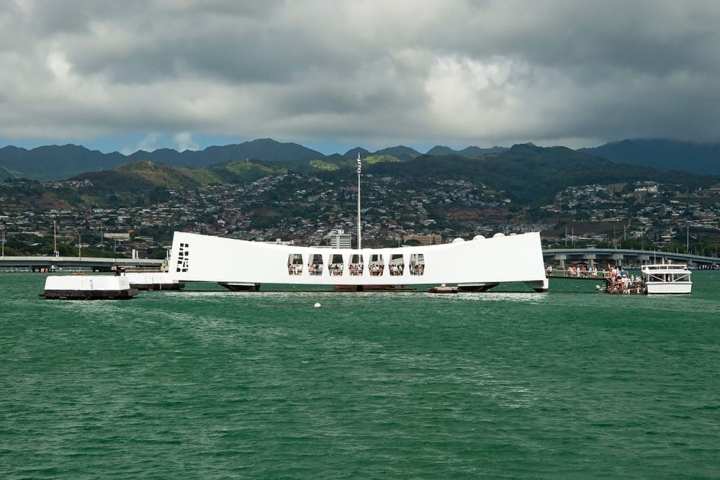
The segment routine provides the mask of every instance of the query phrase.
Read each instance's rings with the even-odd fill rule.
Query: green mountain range
[[[507,148],[501,147],[482,148],[474,146],[470,146],[460,150],[456,150],[447,146],[437,145],[428,150],[426,155],[437,156],[448,156],[455,155],[470,158],[479,158],[487,155],[500,153],[508,149]]]
[[[529,203],[547,201],[559,191],[569,186],[592,184],[610,184],[645,180],[686,185],[691,188],[718,183],[718,178],[678,172],[667,172],[645,167],[618,164],[564,147],[539,147],[532,144],[521,144],[496,153],[473,159],[458,155],[438,156],[423,155],[410,162],[378,164],[369,171],[383,175],[402,175],[415,178],[419,181],[424,178],[465,179],[482,183],[507,192],[512,198]]]
[[[619,163],[652,167],[660,169],[684,171],[704,175],[702,174],[720,175],[720,143],[701,143],[677,141],[662,139],[635,139],[609,143],[595,148],[581,149],[581,151]]]
[[[204,168],[211,172],[219,165],[233,164],[243,178],[258,175],[261,168],[278,168],[307,172],[317,171],[332,172],[354,167],[358,152],[368,165],[381,164],[406,163],[429,157],[437,159],[460,158],[481,162],[468,168],[479,168],[496,158],[514,159],[520,154],[532,159],[538,155],[530,149],[517,146],[509,148],[500,147],[484,148],[471,146],[458,150],[445,146],[435,146],[423,154],[408,146],[394,146],[372,152],[361,147],[352,148],[343,154],[325,155],[317,151],[295,143],[285,143],[266,138],[230,145],[209,147],[198,151],[162,149],[151,152],[139,151],[127,156],[117,152],[105,153],[75,145],[51,146],[38,147],[30,150],[11,146],[0,148],[0,181],[11,177],[41,180],[58,180],[92,172],[110,171],[122,165],[144,162],[181,168]],[[720,144],[703,144],[665,140],[626,140],[592,148],[576,150],[576,161],[601,158],[623,166],[608,167],[608,163],[596,163],[601,168],[626,169],[630,166],[670,171],[674,170],[703,175],[707,174],[720,175]],[[552,164],[547,164],[548,170],[562,175],[568,172],[567,165],[554,169]],[[490,177],[501,174],[507,166],[497,164],[495,172],[487,171]],[[571,156],[572,150],[564,148],[565,156]],[[626,173],[641,174],[635,170],[627,170]],[[229,171],[221,171],[222,175],[229,176]],[[236,162],[246,162],[245,166]]]
[[[408,161],[389,155],[372,154],[364,158],[364,171],[368,176],[366,182],[374,182],[373,177],[389,177],[408,181],[418,190],[429,187],[434,180],[463,180],[486,185],[496,190],[505,191],[509,197],[522,204],[537,204],[548,201],[559,191],[567,187],[594,183],[605,184],[648,180],[681,185],[691,188],[719,183],[717,177],[703,176],[680,172],[670,172],[639,166],[618,164],[564,147],[540,147],[530,144],[523,144],[478,158],[470,158],[456,154],[444,156],[421,155]],[[147,204],[167,197],[168,191],[202,188],[214,184],[247,184],[264,177],[282,175],[292,172],[300,175],[315,176],[338,183],[353,183],[356,161],[341,155],[311,159],[307,164],[292,165],[248,160],[235,160],[204,167],[173,166],[146,160],[123,165],[104,171],[84,173],[73,178],[71,184],[81,186],[52,192],[69,204],[77,203],[88,205]]]
[[[209,147],[198,151],[178,151],[171,149],[160,149],[150,152],[141,150],[127,156],[117,152],[105,153],[75,145],[51,146],[40,147],[29,150],[11,146],[0,148],[0,167],[18,173],[14,176],[38,180],[58,180],[72,177],[84,173],[111,169],[120,165],[145,161],[172,166],[201,167],[208,167],[216,164],[248,160],[299,166],[308,164],[310,160],[325,157],[322,153],[294,143],[284,143],[269,139],[258,139],[239,144]]]
[[[41,180],[62,179],[85,172],[110,169],[128,161],[128,157],[116,152],[107,154],[75,145],[64,145],[62,146],[44,146],[29,150],[12,146],[0,147],[0,167],[14,173],[18,177]]]

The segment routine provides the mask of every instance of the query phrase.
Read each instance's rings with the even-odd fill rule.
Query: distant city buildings
[[[370,247],[397,246],[403,244],[433,245],[458,237],[490,236],[498,232],[508,234],[540,230],[547,245],[620,245],[624,242],[654,248],[704,248],[706,254],[714,254],[720,244],[720,186],[696,189],[654,182],[638,182],[607,185],[589,184],[565,188],[543,203],[521,202],[509,192],[495,190],[485,185],[461,179],[426,179],[421,184],[400,177],[375,176],[365,183],[362,218],[363,245]],[[170,189],[161,197],[150,200],[134,197],[99,199],[91,205],[75,204],[62,199],[59,192],[71,192],[70,198],[86,198],[97,194],[87,182],[54,182],[42,197],[44,203],[22,192],[39,188],[37,183],[12,187],[0,184],[0,225],[4,226],[7,251],[52,253],[53,221],[58,227],[58,242],[75,246],[79,230],[88,249],[104,249],[115,254],[129,256],[133,248],[141,255],[162,258],[175,230],[249,240],[274,242],[279,238],[300,245],[328,245],[338,248],[351,248],[356,228],[356,194],[353,184],[304,174],[290,173],[264,177],[246,184],[211,184],[198,189],[178,190]]]
[[[130,239],[130,233],[127,232],[123,233],[110,233],[106,232],[104,233],[103,234],[103,238],[107,240],[120,241],[129,241]]]

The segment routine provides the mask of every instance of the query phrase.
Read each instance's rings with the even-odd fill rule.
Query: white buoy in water
[[[314,305],[314,308],[321,308],[321,304],[318,302],[317,301]]]

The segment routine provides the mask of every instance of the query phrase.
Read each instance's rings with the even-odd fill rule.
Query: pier
[[[638,268],[646,263],[685,263],[691,268],[710,269],[720,269],[720,258],[669,252],[622,249],[576,248],[574,249],[544,249],[542,253],[546,264],[558,267],[549,277],[554,278],[563,278],[561,272],[566,272],[568,266],[575,263],[584,263],[594,268],[600,265],[613,264],[619,266]],[[158,271],[166,260],[137,258],[107,257],[31,256],[0,256],[0,271],[52,271],[57,270],[110,271],[115,267]],[[580,275],[574,275],[568,278],[594,280],[602,280],[602,277]],[[608,273],[599,270],[598,274]]]
[[[615,265],[629,267],[638,267],[650,263],[680,263],[687,264],[690,268],[711,269],[720,269],[720,258],[680,253],[627,249],[595,248],[562,248],[558,249],[543,249],[543,256],[546,264],[553,264],[565,269],[568,264],[577,263],[585,263],[594,268],[597,264],[606,264],[611,263]]]
[[[610,271],[597,271],[593,273],[585,272],[572,273],[572,271],[565,269],[562,270],[554,269],[547,276],[551,279],[558,279],[556,278],[579,280],[604,281],[607,282],[610,277]]]
[[[120,258],[88,257],[46,256],[1,256],[0,261],[0,271],[25,271],[38,272],[63,271],[79,271],[110,272],[116,267],[158,271],[165,261],[160,259]]]
[[[587,271],[571,269],[559,270],[554,269],[547,274],[549,279],[587,280],[596,282],[600,281],[604,284],[601,291],[611,294],[640,294],[645,293],[645,288],[640,278],[633,275],[625,277],[619,275],[617,270],[614,275],[612,271]]]

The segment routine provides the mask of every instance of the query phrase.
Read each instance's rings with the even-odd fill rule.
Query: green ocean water
[[[234,293],[218,291],[147,293],[131,301],[99,302],[42,301],[42,275],[0,274],[0,479],[181,478],[716,478],[720,477],[720,273],[697,272],[692,297],[620,297],[594,293],[592,282],[553,281],[551,293],[494,293],[433,296],[423,293]]]

